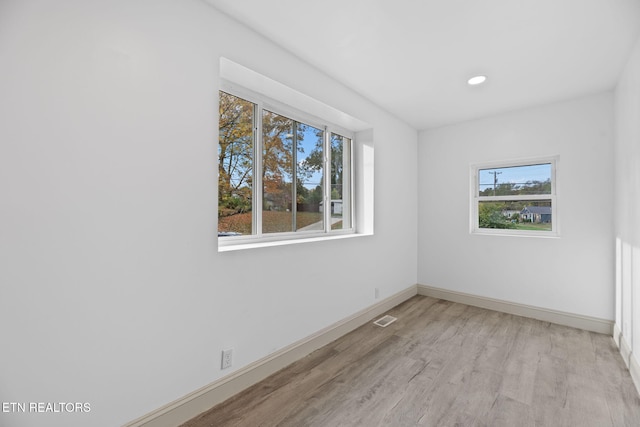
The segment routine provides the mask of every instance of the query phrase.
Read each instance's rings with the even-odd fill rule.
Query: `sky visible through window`
[[[314,127],[302,124],[300,128],[304,137],[300,140],[298,140],[298,148],[302,150],[297,152],[297,158],[298,164],[303,163],[312,152],[317,148],[318,144],[322,145],[322,141],[317,134],[318,129],[314,128]],[[322,185],[322,171],[314,171],[309,177],[305,177],[303,185],[307,189],[312,190],[316,188],[317,186]]]
[[[524,166],[504,167],[479,170],[479,192],[492,187],[496,184],[512,183],[518,185],[523,185],[528,182],[535,181],[543,182],[551,179],[551,164],[547,163],[548,164],[528,165]]]

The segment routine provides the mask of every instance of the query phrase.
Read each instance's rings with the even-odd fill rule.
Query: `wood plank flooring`
[[[417,296],[387,312],[399,320],[384,328],[368,323],[186,423],[182,427],[227,426],[519,426],[564,426],[597,427],[640,426],[640,399],[611,337],[525,318],[422,296]]]

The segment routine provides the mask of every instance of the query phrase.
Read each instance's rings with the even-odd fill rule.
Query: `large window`
[[[471,166],[472,184],[471,225],[472,232],[500,234],[508,234],[554,236],[558,234],[558,222],[556,192],[556,157],[522,162],[496,163]]]
[[[243,241],[250,239],[290,238],[353,231],[352,176],[352,134],[300,112],[293,111],[272,101],[251,93],[235,94],[220,90],[219,144],[218,149],[219,178],[218,185],[218,235],[222,241]]]

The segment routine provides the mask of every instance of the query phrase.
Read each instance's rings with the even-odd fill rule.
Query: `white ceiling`
[[[270,0],[204,0],[258,32],[418,129],[425,129],[612,89],[640,33],[640,0]],[[487,74],[488,82],[478,87],[467,86],[466,79],[477,74]]]

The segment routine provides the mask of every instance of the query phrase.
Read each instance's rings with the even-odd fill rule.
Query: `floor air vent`
[[[374,324],[383,327],[385,327],[397,320],[398,319],[389,315],[385,315],[385,316],[375,321]]]

